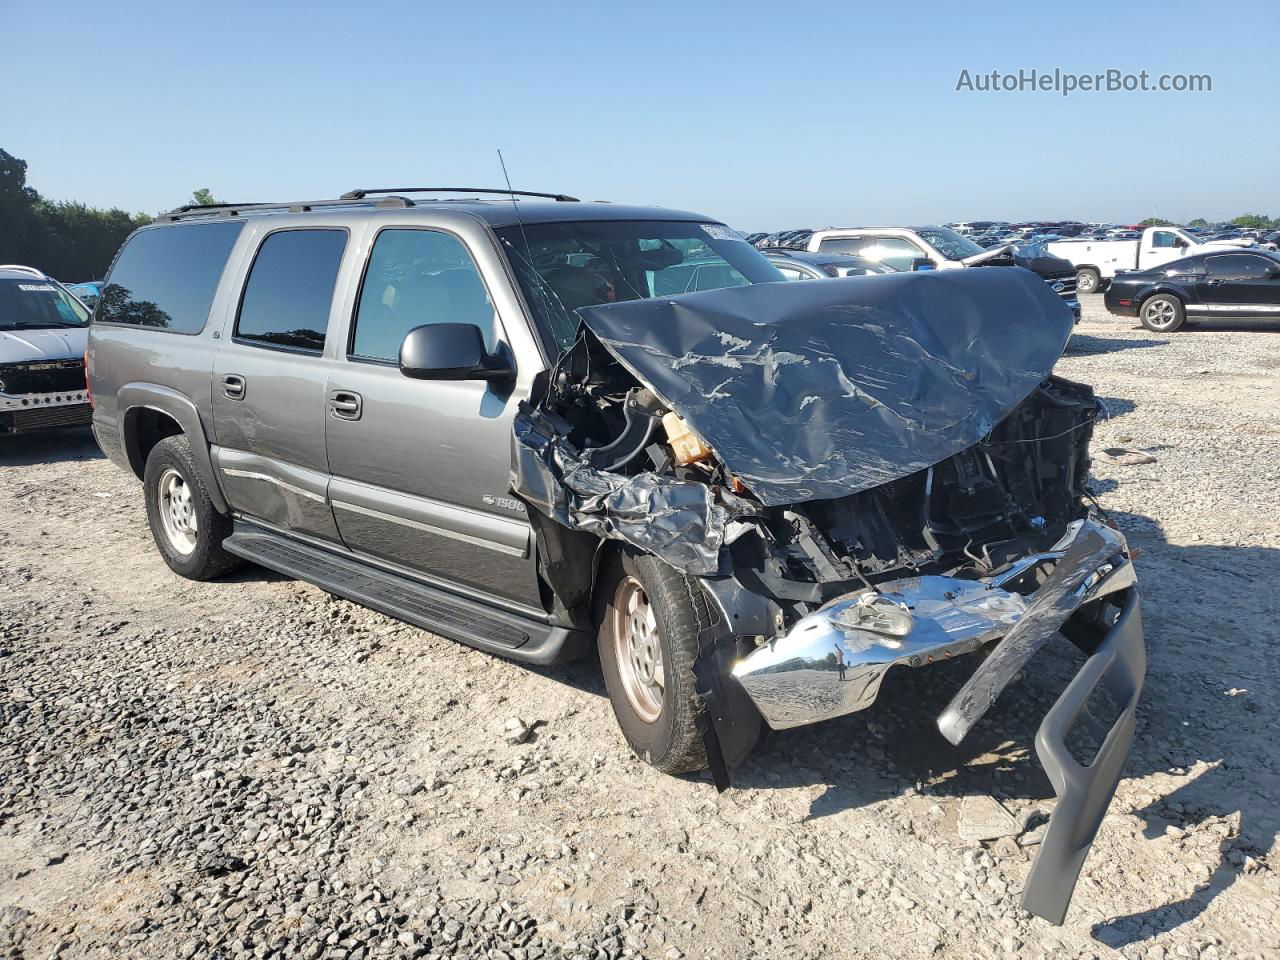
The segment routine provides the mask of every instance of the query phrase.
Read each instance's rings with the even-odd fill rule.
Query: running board
[[[480,603],[370,565],[353,556],[346,556],[237,520],[232,533],[222,544],[228,552],[285,575],[311,583],[328,592],[363,605],[413,625],[494,654],[527,663],[548,664],[571,660],[584,653],[592,639],[585,633],[551,625]]]

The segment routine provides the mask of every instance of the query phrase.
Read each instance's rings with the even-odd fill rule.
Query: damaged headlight
[[[851,629],[864,630],[894,637],[903,637],[910,633],[914,624],[914,619],[907,605],[893,600],[883,594],[869,593],[859,598],[857,602],[842,609],[832,618],[836,623]]]

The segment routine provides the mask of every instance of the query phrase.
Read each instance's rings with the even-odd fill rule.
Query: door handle
[[[1217,286],[1224,282],[1220,279],[1206,279],[1206,285],[1211,286]]]
[[[359,420],[362,412],[362,399],[359,394],[351,391],[335,391],[330,396],[330,408],[332,415],[336,418],[350,420]]]
[[[240,400],[244,398],[246,391],[246,386],[244,378],[238,375],[225,375],[222,379],[223,391],[225,396],[230,399],[236,400]]]

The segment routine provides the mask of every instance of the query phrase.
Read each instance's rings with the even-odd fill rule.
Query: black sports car
[[[1187,319],[1220,318],[1263,318],[1280,319],[1280,254],[1268,251],[1224,248],[1218,251],[1189,256],[1148,270],[1118,272],[1106,291],[1104,301],[1109,312],[1122,316],[1136,316],[1147,329],[1158,332],[1170,332],[1178,329]]]

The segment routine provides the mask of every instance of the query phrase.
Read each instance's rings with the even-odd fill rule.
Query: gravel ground
[[[719,796],[705,777],[665,778],[633,759],[619,738],[594,665],[535,671],[490,658],[259,569],[210,585],[174,578],[150,544],[138,483],[101,458],[83,432],[0,444],[0,957],[390,957],[585,958],[1076,957],[1177,958],[1280,957],[1280,882],[1274,848],[1280,824],[1280,751],[1275,733],[1280,560],[1280,328],[1204,326],[1162,337],[1105,314],[1095,296],[1058,371],[1096,385],[1113,417],[1097,431],[1096,446],[1149,454],[1094,465],[1098,495],[1137,546],[1151,663],[1135,751],[1061,929],[1024,914],[1016,905],[1051,791],[1029,750],[1037,721],[1075,667],[1067,650],[1046,649],[959,750],[937,736],[932,721],[967,672],[957,663],[893,675],[870,711],[771,737],[738,773],[738,788]]]

